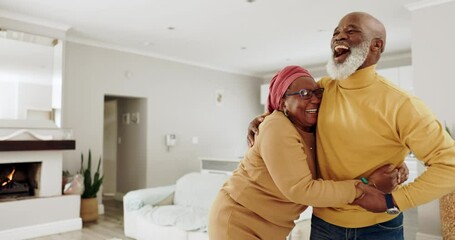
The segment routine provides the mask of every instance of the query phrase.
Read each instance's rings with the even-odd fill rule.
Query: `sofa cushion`
[[[224,182],[228,179],[229,176],[224,174],[216,174],[206,173],[192,172],[194,173],[189,173],[183,176],[177,180],[175,187],[174,204],[182,206],[190,206],[196,208],[200,208],[208,211],[216,195],[219,191]]]
[[[204,209],[184,206],[170,205],[165,206],[153,207],[148,206],[141,210],[141,215],[150,222],[157,225],[166,226],[174,226],[180,229],[187,231],[206,231],[208,222],[208,210]]]
[[[175,189],[175,185],[171,185],[167,186],[157,187],[152,188],[142,189],[128,192],[124,197],[123,200],[126,211],[132,211],[137,210],[148,204],[153,205],[161,204],[162,201],[167,199],[168,197],[172,195]]]

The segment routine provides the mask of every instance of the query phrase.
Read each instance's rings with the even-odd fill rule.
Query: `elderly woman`
[[[236,170],[223,186],[216,198],[210,211],[209,220],[209,238],[215,240],[249,240],[253,239],[270,240],[285,239],[294,226],[294,222],[309,205],[317,207],[340,206],[352,202],[357,198],[362,196],[364,191],[380,191],[363,184],[359,184],[359,180],[333,181],[326,181],[317,179],[315,143],[315,126],[317,122],[318,110],[323,93],[308,71],[298,66],[288,66],[279,72],[271,81],[268,102],[268,109],[270,113],[259,127],[260,133],[256,138],[254,145],[250,148]],[[372,176],[379,175],[384,179],[383,174],[389,174],[391,179],[396,179],[397,171],[390,171],[384,167],[377,170]],[[399,184],[394,180],[389,180],[382,190],[388,192]]]

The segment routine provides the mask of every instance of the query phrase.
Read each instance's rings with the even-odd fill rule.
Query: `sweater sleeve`
[[[263,123],[260,132],[259,150],[271,177],[273,181],[285,197],[291,201],[296,203],[318,207],[334,207],[343,205],[351,202],[355,199],[356,191],[355,186],[356,180],[336,181],[318,179],[314,180],[307,163],[307,156],[304,151],[303,144],[299,134],[287,118],[274,118],[269,121]]]
[[[397,126],[399,138],[415,155],[427,168],[415,181],[399,189],[392,193],[395,201],[400,209],[403,211],[409,208],[414,207],[438,198],[446,194],[455,190],[455,142],[445,131],[444,127],[439,123],[434,115],[421,101],[414,98],[412,98],[405,102],[398,112],[397,117]]]

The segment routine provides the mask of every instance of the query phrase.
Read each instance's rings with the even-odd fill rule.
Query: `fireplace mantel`
[[[0,239],[29,239],[62,232],[78,230],[82,229],[82,222],[80,216],[80,195],[62,195],[62,182],[63,160],[64,150],[76,150],[76,142],[73,137],[71,129],[58,128],[53,121],[19,120],[0,120],[0,165],[20,164],[22,166],[27,163],[39,164],[39,170],[36,175],[34,195],[15,199],[10,199],[0,202],[0,210],[2,219],[9,219],[0,223]],[[21,214],[18,214],[19,209]]]
[[[0,151],[30,151],[51,150],[75,150],[75,140],[6,140],[4,141],[0,141]]]

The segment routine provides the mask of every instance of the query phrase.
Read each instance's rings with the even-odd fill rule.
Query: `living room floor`
[[[36,240],[63,240],[61,239],[70,240],[132,240],[132,238],[126,237],[123,230],[123,203],[119,201],[115,200],[111,197],[103,196],[103,201],[105,213],[104,215],[100,215],[98,220],[96,222],[88,223],[83,223],[83,230],[74,231],[42,237],[32,239]]]
[[[133,240],[133,239],[125,236],[123,230],[123,207],[122,202],[115,200],[111,197],[103,196],[103,202],[105,210],[105,215],[100,215],[97,222],[83,224],[83,229],[81,230],[35,238],[32,239],[36,240],[89,240]],[[405,212],[405,218],[404,222],[405,236],[405,240],[415,240],[418,226],[417,221],[417,209],[412,209]]]

